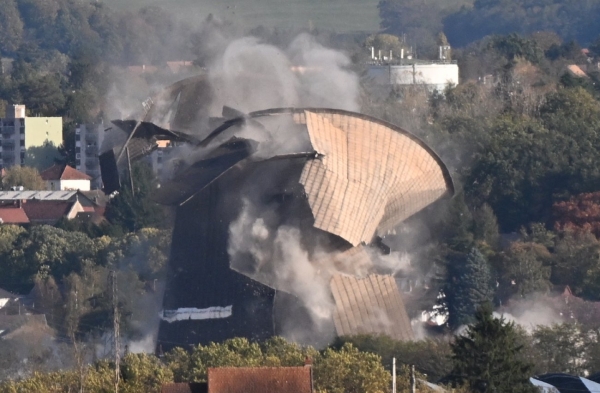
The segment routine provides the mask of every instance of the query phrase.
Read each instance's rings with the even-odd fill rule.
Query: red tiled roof
[[[567,70],[573,74],[574,76],[581,77],[587,77],[587,74],[577,65],[568,65],[567,68]]]
[[[30,221],[24,210],[18,207],[14,206],[0,206],[0,220],[5,224],[26,224],[30,222]]]
[[[311,367],[279,367],[235,368],[208,368],[208,385],[209,393],[312,393]]]
[[[26,201],[22,206],[30,221],[57,221],[68,214],[74,202],[62,201]]]
[[[161,389],[161,393],[207,393],[207,383],[171,383],[169,384],[164,384]]]
[[[40,173],[42,179],[47,181],[52,180],[91,180],[92,178],[86,174],[81,172],[70,166],[66,165],[61,165],[57,164]]]

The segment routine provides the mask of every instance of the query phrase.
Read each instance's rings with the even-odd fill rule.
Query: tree
[[[428,339],[416,341],[396,341],[387,336],[381,335],[376,336],[370,335],[358,335],[356,336],[340,337],[333,346],[335,348],[341,348],[344,343],[350,343],[360,351],[373,353],[380,356],[386,369],[391,372],[392,366],[392,360],[395,356],[399,365],[409,366],[414,365],[416,370],[420,373],[426,375],[428,380],[433,381],[437,381],[446,375],[451,371],[450,352],[450,344],[448,340],[444,339]]]
[[[208,367],[246,367],[275,366],[302,366],[307,357],[313,359],[315,389],[318,391],[335,393],[350,392],[354,393],[387,392],[390,376],[381,363],[381,359],[378,355],[359,351],[348,342],[338,349],[330,348],[320,353],[310,346],[304,347],[288,342],[281,338],[275,337],[261,344],[249,342],[246,338],[236,338],[227,340],[222,343],[212,343],[208,345],[198,345],[189,352],[176,348],[164,355],[166,362],[171,369],[176,381],[191,382],[189,381],[206,382]]]
[[[538,326],[535,330],[532,335],[535,350],[538,361],[536,365],[540,374],[549,373],[565,373],[577,375],[584,375],[586,370],[585,358],[585,354],[589,348],[590,343],[586,343],[586,333],[582,331],[580,325],[573,323],[566,323],[549,326]],[[596,370],[589,370],[593,372]]]
[[[163,227],[165,218],[163,209],[157,204],[150,199],[156,187],[156,180],[151,170],[151,168],[143,163],[135,163],[132,167],[132,174],[127,176],[123,181],[123,185],[117,196],[111,199],[106,210],[106,217],[110,223],[116,226],[120,226],[125,232],[132,232],[138,229],[146,227]],[[133,177],[133,190],[130,188],[130,176]]]
[[[556,202],[553,206],[553,214],[556,220],[555,225],[555,230],[562,231],[567,230],[584,232],[588,231],[592,233],[597,237],[600,237],[600,192],[586,193],[575,196],[566,201]]]
[[[57,148],[53,143],[54,142],[45,141],[42,146],[35,146],[29,147],[26,151],[25,159],[24,161],[25,165],[35,168],[42,171],[50,167],[56,163],[60,156],[59,152]]]
[[[514,324],[506,322],[503,318],[499,319],[493,317],[491,304],[487,303],[479,308],[475,314],[475,321],[463,335],[456,337],[455,343],[451,343],[453,368],[449,376],[450,381],[461,384],[468,384],[474,390],[481,393],[498,392],[533,393],[537,391],[529,381],[532,365],[524,361],[521,355],[523,348]]]
[[[473,319],[477,310],[482,304],[493,301],[494,295],[494,291],[492,285],[492,278],[489,264],[485,257],[477,248],[473,248],[466,256],[460,254],[448,261],[448,279],[443,291],[445,296],[444,301],[449,314],[448,325],[452,328],[456,328],[464,324],[470,323]]]
[[[9,54],[17,50],[22,39],[23,31],[23,23],[17,7],[17,4],[15,0],[0,0],[0,51],[4,54]]]
[[[9,190],[13,187],[23,186],[27,190],[46,190],[46,184],[39,174],[38,170],[32,167],[24,166],[15,166],[6,170],[6,174],[2,179],[2,188],[5,190]]]
[[[522,297],[538,292],[543,293],[549,291],[551,287],[550,277],[551,273],[550,263],[551,261],[551,254],[545,246],[535,243],[514,242],[508,249],[499,259],[498,273],[501,282],[500,287],[501,297],[506,299],[514,295]]]
[[[370,353],[361,352],[350,343],[347,343],[338,351],[328,348],[323,352],[314,366],[314,370],[315,386],[318,391],[324,391],[330,393],[383,393],[388,391],[390,379],[390,374],[386,371],[381,363],[381,358],[377,355]]]
[[[580,232],[566,231],[559,234],[555,242],[554,253],[552,259],[552,272],[551,279],[554,284],[564,286],[569,285],[574,294],[578,296],[582,296],[589,300],[596,300],[600,299],[598,284],[600,276],[600,241],[592,234],[588,232]]]

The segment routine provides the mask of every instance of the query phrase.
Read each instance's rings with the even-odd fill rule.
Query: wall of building
[[[20,165],[24,162],[25,156],[25,144],[24,140],[25,136],[25,127],[23,119],[9,118],[0,119],[0,130],[1,148],[0,146],[1,159],[0,163],[3,168],[8,168],[15,165]]]
[[[371,78],[375,84],[382,85],[406,85],[421,84],[425,85],[432,90],[436,89],[440,91],[444,90],[449,83],[456,85],[459,83],[459,70],[457,64],[442,63],[422,64],[417,64],[397,65],[373,65],[369,66],[367,76]]]
[[[90,191],[90,180],[52,180],[50,181],[46,181],[47,190],[52,191],[73,190]]]
[[[98,189],[102,188],[102,184],[101,177],[99,160],[98,158],[104,135],[104,124],[92,125],[81,124],[76,129],[76,169],[92,177],[91,184],[91,189]]]
[[[57,147],[62,144],[63,137],[62,136],[62,117],[27,117],[24,119],[25,129],[25,148],[27,149],[31,147],[43,146],[46,141],[50,142]]]

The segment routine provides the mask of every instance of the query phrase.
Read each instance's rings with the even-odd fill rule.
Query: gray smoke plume
[[[209,69],[210,80],[216,95],[213,105],[216,110],[220,110],[223,105],[229,105],[241,111],[246,112],[277,107],[330,107],[349,110],[358,110],[359,77],[347,69],[350,64],[349,58],[340,52],[326,48],[314,41],[312,37],[306,34],[300,34],[285,51],[274,46],[262,43],[257,38],[249,37],[236,40],[229,44],[221,57],[212,63]]]
[[[311,322],[311,333],[316,333],[317,338],[328,341],[332,336],[333,329],[332,322],[334,306],[329,289],[331,274],[337,270],[332,264],[315,264],[302,244],[300,229],[284,225],[273,229],[267,227],[264,216],[270,213],[258,209],[246,200],[238,219],[230,225],[229,251],[231,268],[263,284],[296,297],[308,312]],[[305,321],[285,324],[283,335],[290,339],[298,339],[302,333],[293,328],[298,325],[306,326]],[[294,315],[286,315],[286,319],[293,319]],[[316,343],[315,338],[310,341]]]

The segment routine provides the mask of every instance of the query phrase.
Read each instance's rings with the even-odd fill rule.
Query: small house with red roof
[[[92,178],[86,174],[77,170],[69,165],[61,164],[57,164],[40,173],[41,177],[46,183],[46,189],[50,191],[78,190],[83,191],[90,191],[90,183]]]
[[[20,202],[15,202],[7,205],[0,204],[0,224],[4,224],[25,225],[30,223],[28,216],[22,208]]]
[[[32,224],[44,224],[53,225],[62,218],[71,219],[78,217],[91,220],[95,222],[101,222],[104,209],[97,210],[97,205],[80,191],[0,191],[0,217],[2,220],[0,223],[21,225]]]

